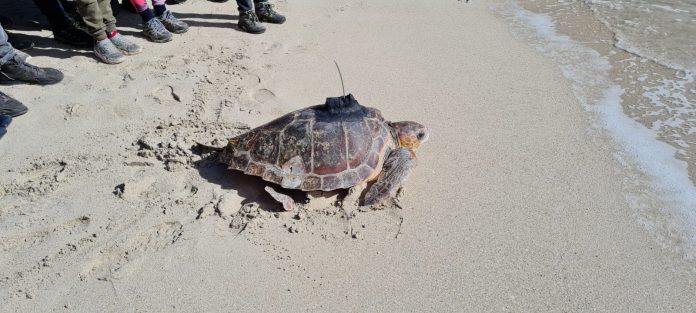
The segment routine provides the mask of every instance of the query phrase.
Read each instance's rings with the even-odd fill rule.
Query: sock
[[[162,16],[167,9],[166,10],[166,5],[162,4],[163,5],[154,5],[153,8],[154,6],[155,15],[158,16]]]
[[[146,23],[155,17],[151,9],[148,8],[141,12],[139,12],[139,13],[144,23]]]

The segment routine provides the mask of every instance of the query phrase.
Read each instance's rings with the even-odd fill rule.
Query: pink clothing
[[[130,0],[131,3],[136,10],[138,12],[142,12],[148,9],[147,0]],[[151,0],[153,6],[156,5],[164,5],[166,1],[167,0]]]

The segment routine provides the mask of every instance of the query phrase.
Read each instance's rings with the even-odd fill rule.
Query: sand
[[[658,241],[627,202],[622,189],[625,178],[621,164],[614,158],[615,143],[591,128],[592,118],[581,108],[557,66],[511,35],[506,23],[493,15],[484,1],[279,1],[278,8],[290,18],[284,26],[271,25],[265,35],[253,36],[237,31],[234,4],[191,0],[170,8],[193,27],[167,44],[149,43],[137,35],[137,16],[121,15],[123,33],[134,36],[146,51],[117,66],[100,65],[87,51],[71,51],[49,39],[50,32],[24,31],[39,38],[31,62],[64,70],[67,79],[57,86],[3,86],[3,91],[25,102],[32,111],[14,122],[0,145],[0,299],[2,312],[236,312],[240,311],[323,312],[689,312],[696,306],[695,264]],[[418,151],[419,165],[406,184],[401,207],[360,208],[350,203],[336,206],[331,195],[315,198],[295,212],[283,212],[263,190],[263,181],[230,172],[190,152],[194,142],[217,143],[295,109],[317,104],[342,92],[333,59],[340,63],[347,88],[361,103],[379,108],[389,120],[416,120],[430,127],[430,140]]]

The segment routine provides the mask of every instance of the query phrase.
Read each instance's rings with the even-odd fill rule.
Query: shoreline
[[[416,0],[368,2],[295,0],[277,2],[278,9],[289,17],[287,24],[272,27],[262,36],[251,36],[234,30],[233,4],[191,0],[170,8],[193,25],[190,32],[165,45],[142,42],[146,51],[119,66],[103,66],[87,55],[76,54],[62,60],[39,55],[31,61],[43,66],[55,66],[66,72],[65,84],[49,87],[21,86],[8,88],[11,95],[31,105],[29,114],[16,120],[0,145],[0,210],[0,300],[13,312],[161,311],[369,311],[392,312],[427,311],[538,311],[684,312],[696,306],[696,267],[679,252],[664,247],[643,224],[641,212],[631,207],[625,193],[626,182],[646,183],[646,176],[634,181],[616,157],[616,143],[592,126],[595,121],[573,94],[573,87],[555,63],[512,34],[508,22],[492,14],[485,2],[424,3]],[[192,143],[224,140],[288,112],[321,102],[341,91],[333,60],[340,64],[347,90],[362,104],[379,108],[388,120],[415,120],[429,127],[431,139],[418,151],[419,165],[406,183],[401,209],[390,207],[378,210],[332,206],[333,198],[313,199],[300,212],[275,214],[273,201],[263,195],[263,182],[229,172],[217,165],[193,166],[197,159],[188,149]]]

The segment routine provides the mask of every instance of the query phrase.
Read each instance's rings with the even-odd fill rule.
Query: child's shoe
[[[161,21],[157,18],[152,18],[147,22],[146,22],[144,26],[143,33],[149,40],[154,42],[161,43],[167,42],[172,40],[173,35],[167,30]]]
[[[125,59],[125,57],[121,50],[117,48],[111,40],[106,39],[97,42],[94,46],[94,52],[97,57],[105,63],[110,64],[115,64],[122,63]]]
[[[179,20],[172,14],[170,10],[166,10],[162,15],[156,18],[164,25],[167,30],[173,33],[178,34],[184,33],[189,30],[189,25],[184,22]]]
[[[116,33],[113,37],[109,38],[113,45],[117,47],[123,54],[128,55],[134,55],[142,52],[142,47],[130,41],[124,36],[118,33]]]

